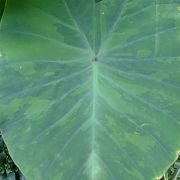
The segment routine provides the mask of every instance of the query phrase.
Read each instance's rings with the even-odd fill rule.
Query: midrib
[[[96,133],[97,113],[97,104],[98,88],[98,63],[94,63],[92,64],[93,68],[93,76],[92,91],[93,95],[92,93],[92,120],[91,118],[92,126],[92,149],[90,157],[91,169],[91,180],[96,179],[97,175],[98,164],[96,156],[97,156],[96,143],[95,145],[96,137]]]
[[[96,118],[97,105],[96,100],[97,102],[97,97],[98,91],[97,93],[98,89],[97,91],[98,79],[97,80],[98,72],[97,65],[95,62],[93,65],[93,103],[92,107],[93,105],[92,116],[92,147],[94,147],[95,139],[95,127],[97,119]]]

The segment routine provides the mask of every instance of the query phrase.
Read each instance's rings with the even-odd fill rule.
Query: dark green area
[[[101,1],[103,0],[95,0],[96,4],[97,3]]]
[[[6,0],[0,0],[0,20],[1,20],[3,13],[5,5]]]
[[[6,146],[2,138],[1,134],[0,133],[0,180],[25,180],[25,179],[22,175],[18,168],[14,163],[11,158],[9,154]]]

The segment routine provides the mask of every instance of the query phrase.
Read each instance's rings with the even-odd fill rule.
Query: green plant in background
[[[180,3],[175,0],[123,0],[104,0],[97,3],[93,0],[86,1],[82,0],[54,0],[53,2],[37,0],[23,0],[13,1],[7,0],[1,24],[0,37],[0,128],[11,155],[27,179],[80,180],[90,179],[95,180],[109,180],[113,179],[131,180],[148,180],[162,175],[177,157],[177,153],[180,148],[180,123],[179,119],[180,95],[180,60],[179,56],[180,38]]]
[[[7,180],[23,180],[23,177],[21,173],[14,163],[9,155],[6,145],[5,145],[1,136],[0,134],[0,179]]]
[[[163,180],[180,180],[180,154],[179,157],[175,163],[171,166],[165,174],[163,178]]]
[[[0,0],[0,20],[1,20],[3,13],[5,4],[5,0]]]

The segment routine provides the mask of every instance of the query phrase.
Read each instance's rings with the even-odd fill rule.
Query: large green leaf
[[[0,127],[12,157],[28,179],[37,180],[45,179],[56,180],[149,180],[161,175],[176,158],[176,153],[180,148],[180,50],[180,4],[178,0],[104,0],[96,4],[94,0],[43,0],[8,0],[2,22],[0,36],[0,50],[1,54],[0,69]]]

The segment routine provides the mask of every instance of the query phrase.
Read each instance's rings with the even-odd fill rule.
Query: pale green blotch
[[[35,66],[34,64],[30,64],[26,65],[19,63],[15,64],[9,65],[10,68],[14,70],[19,72],[21,75],[25,77],[28,76],[32,75],[36,73]]]
[[[30,127],[31,126],[27,127],[25,131],[28,132],[30,132],[32,128]]]
[[[150,56],[152,53],[153,52],[149,50],[139,49],[137,52],[137,57],[142,58],[144,58]]]
[[[88,131],[89,127],[91,127],[92,123],[91,120],[87,120],[83,125],[81,128],[81,131],[85,132]]]
[[[116,122],[117,121],[110,116],[109,115],[105,115],[105,119],[107,119],[107,121],[111,128],[112,127],[116,127],[117,126]]]
[[[111,43],[109,43],[107,48],[106,49],[113,47],[115,43],[116,44],[119,45],[120,41],[123,46],[124,44],[128,43],[128,40],[139,33],[139,30],[137,29],[129,29],[127,30],[125,31],[127,32],[115,33],[114,33]]]
[[[44,76],[52,76],[56,73],[54,72],[46,72],[45,71]]]
[[[23,99],[15,99],[13,100],[12,100],[10,104],[6,105],[6,104],[0,106],[0,111],[2,111],[2,114],[9,117],[10,119],[14,117],[14,115],[19,109],[22,105],[23,103]]]
[[[141,134],[125,133],[125,138],[127,141],[128,142],[135,145],[136,146],[140,149],[142,149],[142,143],[143,145],[143,151],[144,151],[148,152],[149,150],[150,149],[154,147],[155,143],[152,139],[143,135],[143,137]]]
[[[30,98],[28,101],[29,107],[26,111],[25,114],[27,117],[30,117],[34,120],[38,120],[44,115],[40,113],[45,112],[46,112],[51,104],[49,100],[45,99],[37,98],[32,98],[34,97]],[[38,117],[36,116],[40,117],[36,119],[37,118],[33,118],[34,117]]]
[[[143,175],[139,173],[135,168],[131,168],[131,169],[126,168],[126,169],[128,172],[128,173],[132,175],[133,178],[133,176],[137,178],[135,179],[144,179],[144,177],[142,176]]]
[[[25,146],[21,144],[22,145],[20,145],[17,147],[21,150],[24,150],[25,148]]]

